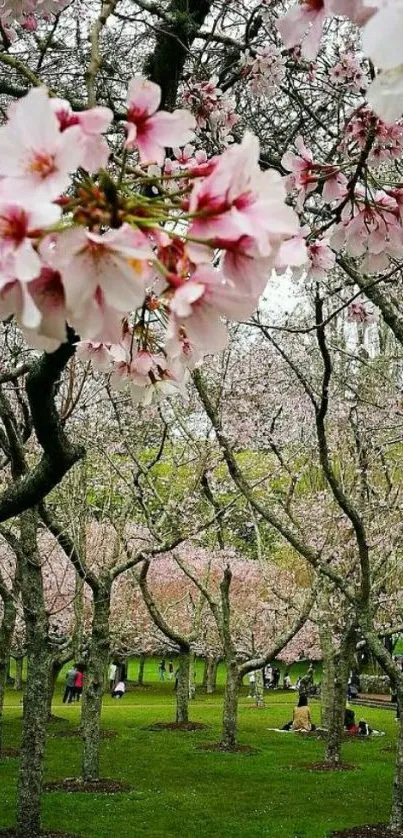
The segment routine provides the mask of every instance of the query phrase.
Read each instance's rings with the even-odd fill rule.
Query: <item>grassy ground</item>
[[[157,683],[157,661],[149,661],[145,672],[146,688],[132,688],[120,702],[105,698],[103,726],[117,730],[118,737],[102,743],[102,774],[106,777],[124,779],[133,785],[133,792],[111,796],[57,793],[45,793],[43,801],[43,827],[75,832],[87,838],[133,837],[174,838],[218,837],[323,838],[332,830],[367,822],[387,820],[390,804],[393,769],[393,753],[382,750],[395,739],[394,713],[387,710],[364,710],[369,724],[387,731],[383,739],[349,741],[344,748],[344,759],[358,767],[357,771],[333,775],[308,772],[305,765],[322,759],[324,743],[268,731],[269,727],[279,726],[290,718],[295,696],[282,693],[266,694],[266,708],[260,711],[252,707],[244,687],[239,711],[239,741],[260,748],[257,756],[231,755],[195,751],[195,744],[219,739],[223,673],[219,673],[219,691],[211,697],[198,693],[191,705],[191,719],[211,724],[211,729],[194,733],[148,731],[146,727],[156,721],[171,721],[174,717],[172,682]],[[63,725],[52,724],[46,754],[46,780],[78,775],[80,770],[81,745],[79,740],[53,738],[52,734]],[[17,760],[0,762],[0,827],[12,826],[17,766]],[[10,690],[7,695],[5,714],[5,746],[18,746],[21,732],[20,696]],[[52,711],[75,727],[79,720],[79,707],[60,704],[64,678],[62,673]],[[319,721],[319,703],[312,702],[313,721]],[[133,661],[129,671],[129,678],[136,678],[136,665]]]

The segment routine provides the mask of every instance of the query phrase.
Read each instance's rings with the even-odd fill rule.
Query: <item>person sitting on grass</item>
[[[353,710],[349,708],[346,708],[344,718],[344,727],[347,732],[352,735],[356,735],[358,732],[358,726],[355,720],[355,714]]]
[[[308,705],[308,697],[303,693],[299,698],[298,705],[294,708],[293,715],[293,720],[287,723],[281,730],[307,731],[306,732],[314,731],[316,727],[311,720],[310,709]]]
[[[112,698],[121,698],[125,693],[125,685],[124,681],[119,681],[116,685],[112,693]]]

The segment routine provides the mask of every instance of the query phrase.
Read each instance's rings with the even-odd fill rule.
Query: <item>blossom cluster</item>
[[[358,93],[362,91],[366,88],[367,84],[366,76],[361,66],[359,59],[353,53],[347,52],[340,55],[338,61],[330,70],[329,75],[330,79],[334,85],[349,88],[353,91]]]
[[[158,111],[161,93],[157,84],[135,77],[129,85],[120,175],[117,182],[105,171],[110,153],[105,135],[114,118],[109,108],[97,107],[76,114],[65,101],[51,98],[44,88],[36,88],[9,108],[8,121],[0,130],[0,317],[14,315],[31,345],[52,351],[66,339],[66,323],[80,335],[79,354],[111,370],[114,385],[128,388],[135,400],[151,400],[155,392],[183,388],[187,369],[200,361],[204,354],[219,351],[227,342],[227,330],[222,318],[239,321],[251,315],[286,242],[297,234],[298,224],[294,211],[286,203],[286,189],[279,173],[259,170],[259,142],[251,133],[210,161],[204,154],[197,159],[190,144],[195,126],[194,117],[187,111]],[[186,185],[174,194],[164,189],[165,175],[149,177],[150,166],[166,166],[166,146],[175,147],[179,180]],[[143,188],[158,182],[159,194],[149,197]],[[126,173],[126,162],[134,151],[134,162]]]
[[[340,145],[340,150],[350,155],[356,151],[365,148],[370,131],[373,138],[371,148],[368,157],[368,164],[378,165],[400,159],[403,153],[403,124],[388,124],[375,117],[373,111],[366,107],[361,107],[349,119],[344,129],[344,137]]]
[[[326,18],[336,15],[349,18],[353,23],[363,27],[362,41],[365,55],[370,58],[375,66],[381,70],[370,85],[367,94],[369,105],[384,122],[392,122],[402,116],[403,70],[403,4],[402,0],[336,0],[304,0],[294,6],[283,16],[278,19],[277,26],[286,48],[291,48],[301,44],[301,56],[307,60],[313,60],[317,55]]]
[[[11,25],[16,22],[23,26],[27,30],[32,31],[36,30],[38,18],[47,19],[52,15],[62,10],[70,0],[0,0],[0,19],[3,29],[11,41],[17,36]]]
[[[270,97],[274,96],[278,87],[285,77],[285,59],[282,55],[280,50],[272,44],[268,44],[257,48],[253,56],[248,49],[243,53],[242,60],[242,75],[247,78],[248,86],[253,94],[258,95],[263,95]]]
[[[235,111],[235,104],[232,98],[224,94],[222,90],[217,86],[217,79],[213,77],[208,81],[189,81],[183,95],[184,102],[194,115],[199,129],[208,130],[212,136],[219,144],[224,146],[232,141],[232,129],[241,119]]]

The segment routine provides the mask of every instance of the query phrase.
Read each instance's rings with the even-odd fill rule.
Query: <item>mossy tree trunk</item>
[[[181,648],[179,658],[179,667],[177,679],[176,694],[176,723],[187,723],[189,720],[189,688],[190,666],[190,653],[188,648]]]
[[[208,660],[207,678],[206,689],[207,694],[212,694],[216,691],[217,674],[219,661],[217,657],[210,656]]]
[[[258,669],[255,674],[256,679],[255,682],[255,703],[257,707],[262,708],[264,707],[264,693],[263,674],[261,669]]]
[[[15,678],[14,689],[17,691],[22,691],[23,687],[23,669],[24,657],[17,657],[15,660]]]
[[[24,698],[23,727],[17,796],[16,821],[16,838],[35,838],[40,832],[41,795],[48,708],[48,688],[51,658],[48,642],[48,617],[45,605],[40,556],[37,549],[37,523],[36,514],[33,510],[22,514],[20,521],[21,529],[19,563],[22,600],[26,629],[27,657],[27,678]]]
[[[208,655],[204,658],[203,671],[202,682],[202,686],[205,690],[207,687],[208,673],[210,656]]]
[[[335,767],[340,763],[342,742],[344,725],[344,717],[346,705],[346,699],[348,680],[355,636],[355,632],[353,628],[349,628],[345,633],[341,640],[339,652],[334,664],[334,680],[332,698],[332,702],[328,722],[327,745],[326,749],[325,762]]]
[[[207,669],[206,690],[207,694],[213,694],[216,688],[217,666],[217,661],[215,657],[209,656],[207,660]]]
[[[331,629],[326,625],[319,628],[320,643],[322,655],[321,703],[321,725],[328,729],[329,727],[333,703],[335,668],[335,651],[333,646]]]
[[[106,671],[108,665],[110,644],[109,629],[111,589],[111,582],[104,580],[93,593],[93,615],[89,657],[87,669],[84,681],[81,721],[83,740],[83,753],[82,776],[86,781],[99,779],[99,767],[102,701],[105,687]]]
[[[139,686],[142,686],[144,682],[144,673],[145,659],[145,655],[141,653],[139,661],[138,677],[137,682]]]
[[[224,695],[223,713],[222,722],[222,734],[221,743],[222,747],[231,750],[236,746],[237,740],[237,722],[238,710],[239,688],[240,684],[238,668],[235,660],[226,661],[227,674]]]
[[[189,670],[188,687],[189,699],[192,700],[194,699],[196,690],[195,681],[195,656],[194,652],[190,651],[189,656]]]
[[[398,735],[396,745],[395,766],[395,770],[393,788],[393,800],[390,824],[391,831],[401,834],[403,826],[403,690],[399,685],[396,689],[397,695],[397,705],[400,712]]]
[[[1,595],[3,603],[3,618],[0,627],[0,755],[2,750],[3,718],[3,712],[5,692],[8,677],[10,656],[11,643],[16,619],[16,609],[13,594],[4,589]]]
[[[52,716],[52,704],[57,680],[63,666],[62,662],[57,659],[53,659],[49,671],[49,675],[48,694],[47,698],[48,704],[48,711],[47,716],[50,720]]]

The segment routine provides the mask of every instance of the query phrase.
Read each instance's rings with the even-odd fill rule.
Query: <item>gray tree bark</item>
[[[213,694],[216,690],[217,674],[218,666],[219,662],[217,658],[213,658],[209,660],[209,665],[207,677],[207,685],[206,690],[207,694]]]
[[[16,838],[35,838],[40,832],[41,795],[48,708],[47,688],[49,681],[51,658],[48,642],[48,618],[45,605],[41,567],[41,559],[37,550],[37,523],[35,511],[32,510],[22,514],[20,521],[21,530],[19,562],[22,600],[26,629],[28,666],[26,687],[24,698],[23,727],[17,796],[16,821]]]
[[[264,707],[264,693],[263,674],[261,669],[256,671],[255,690],[255,703],[257,707],[262,708]]]
[[[207,677],[206,690],[207,694],[212,694],[216,691],[216,686],[218,663],[218,659],[210,656],[208,659]]]
[[[399,727],[396,745],[395,766],[395,770],[393,788],[393,799],[391,816],[390,821],[390,825],[391,831],[401,834],[403,825],[403,714],[403,690],[398,685],[397,690],[397,705],[400,711]]]
[[[139,686],[142,686],[144,682],[144,673],[145,659],[145,655],[141,653],[139,661],[138,677],[137,682]]]
[[[202,686],[205,690],[207,687],[208,673],[210,657],[208,654],[204,660],[203,673],[202,682]]]
[[[179,659],[179,667],[176,692],[176,723],[187,723],[189,720],[189,713],[188,709],[189,705],[189,687],[190,665],[190,655],[188,649],[181,649]]]
[[[237,741],[237,722],[239,689],[239,675],[237,665],[235,661],[229,661],[227,664],[227,674],[224,695],[224,700],[222,722],[222,731],[221,746],[229,750],[235,748]]]
[[[104,582],[94,594],[92,630],[91,637],[89,658],[84,686],[82,705],[81,721],[83,740],[83,752],[82,775],[85,780],[99,780],[99,762],[102,702],[105,685],[106,671],[109,658],[109,629],[111,584]]]
[[[22,691],[23,687],[23,669],[24,657],[19,657],[15,659],[15,680],[14,689],[17,691]]]
[[[188,687],[189,699],[192,700],[194,699],[196,690],[195,681],[195,657],[194,652],[191,651],[189,654],[189,668]]]
[[[51,719],[52,713],[52,704],[57,680],[63,665],[60,661],[53,659],[50,666],[49,673],[48,691],[47,698],[48,713],[47,714],[48,720]]]
[[[319,630],[322,659],[321,702],[321,725],[328,729],[330,724],[330,718],[332,710],[334,688],[335,666],[334,656],[335,656],[330,628],[327,626],[322,626]]]
[[[16,610],[12,594],[3,596],[3,617],[0,629],[0,756],[2,749],[3,719],[4,700],[9,668],[11,643],[16,619]]]
[[[338,765],[340,761],[344,726],[344,716],[346,705],[346,697],[349,673],[354,642],[355,632],[353,628],[349,628],[345,633],[341,641],[339,652],[333,664],[334,668],[334,680],[332,694],[332,702],[329,715],[328,724],[327,745],[325,759],[326,762],[334,767]]]

